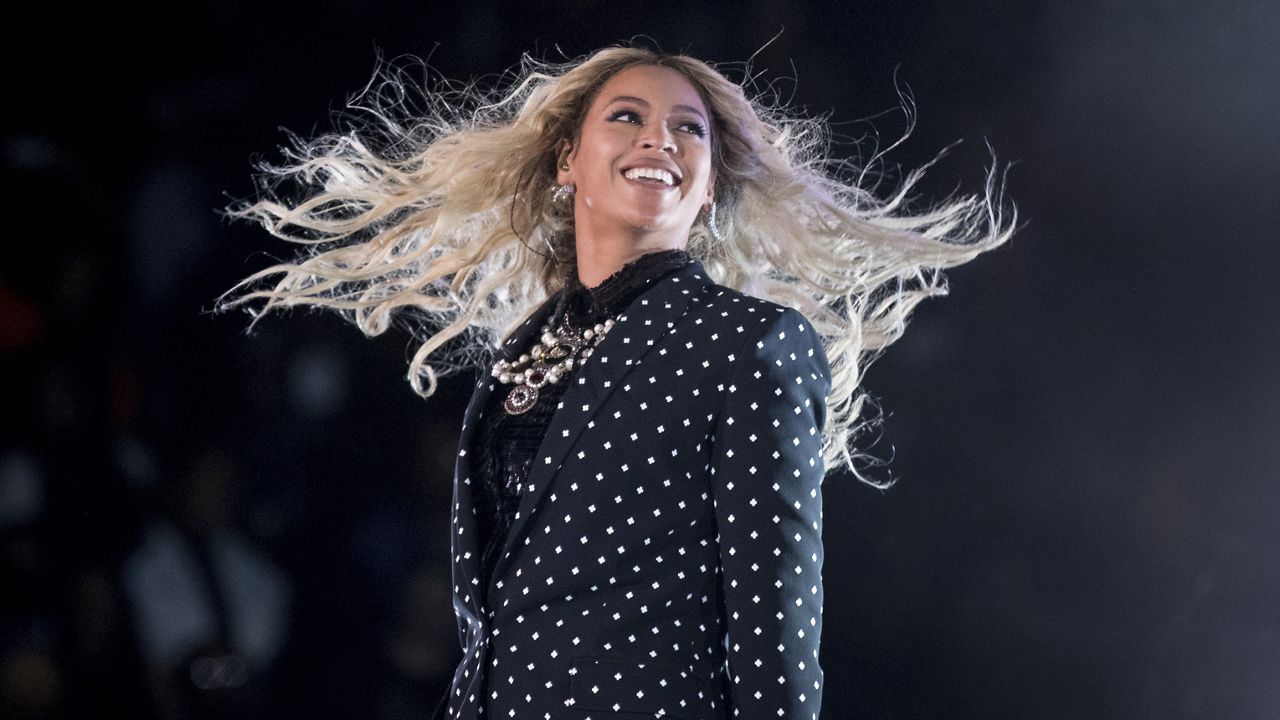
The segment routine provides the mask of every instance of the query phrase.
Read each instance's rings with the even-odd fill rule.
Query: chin
[[[670,226],[670,220],[661,215],[643,214],[635,214],[624,219],[624,224],[628,227],[639,232],[654,232]]]
[[[649,233],[664,232],[678,233],[683,226],[686,237],[692,225],[692,221],[683,224],[680,219],[670,212],[656,213],[641,213],[632,214],[627,220],[627,224],[639,232]]]

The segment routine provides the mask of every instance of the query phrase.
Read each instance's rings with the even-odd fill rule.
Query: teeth
[[[658,180],[669,186],[674,185],[675,181],[673,176],[670,172],[663,169],[653,168],[632,168],[623,175],[628,179],[635,180],[641,178],[645,178]]]

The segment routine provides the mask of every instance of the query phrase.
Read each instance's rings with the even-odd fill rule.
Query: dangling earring
[[[569,183],[562,185],[556,185],[552,192],[552,201],[558,204],[564,203],[575,194],[576,188],[574,184]]]
[[[568,183],[561,185],[556,185],[552,192],[552,201],[558,204],[565,202],[575,194],[576,190],[576,186],[572,183]],[[560,171],[568,172],[570,168],[567,160],[561,163],[559,167]]]
[[[553,204],[562,205],[570,203],[572,197],[576,191],[576,186],[572,183],[567,183],[562,185],[557,183],[552,190],[551,197]],[[561,260],[555,248],[552,244],[550,239],[544,233],[544,242],[551,254],[551,256],[557,266],[562,265],[565,261]],[[566,159],[560,164],[559,169],[566,172],[570,169]]]
[[[716,220],[716,204],[714,199],[706,212],[705,223],[708,230],[711,235],[716,241],[720,242],[724,241]]]

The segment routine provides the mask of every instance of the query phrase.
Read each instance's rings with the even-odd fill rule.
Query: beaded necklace
[[[508,413],[515,415],[525,413],[536,404],[540,388],[547,383],[556,384],[589,357],[615,323],[613,317],[584,329],[573,328],[566,311],[558,327],[552,328],[550,323],[543,325],[538,344],[514,361],[498,360],[490,373],[502,383],[515,385],[503,402]]]
[[[570,269],[570,290],[541,329],[539,340],[528,352],[511,361],[498,360],[492,368],[491,375],[503,384],[514,384],[503,403],[504,409],[511,415],[523,414],[536,405],[540,388],[548,383],[557,384],[589,358],[596,347],[613,326],[628,300],[654,280],[689,262],[689,255],[683,249],[668,249],[647,254],[629,263],[594,289],[584,289],[577,281],[576,266]],[[576,327],[569,306],[576,301],[610,309],[612,316],[582,328]],[[649,276],[638,286],[635,281],[638,272]]]

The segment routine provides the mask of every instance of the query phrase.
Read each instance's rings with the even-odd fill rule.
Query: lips
[[[676,187],[682,182],[678,174],[665,168],[645,166],[639,166],[626,169],[622,174],[626,179],[641,183],[654,185],[660,187]]]

